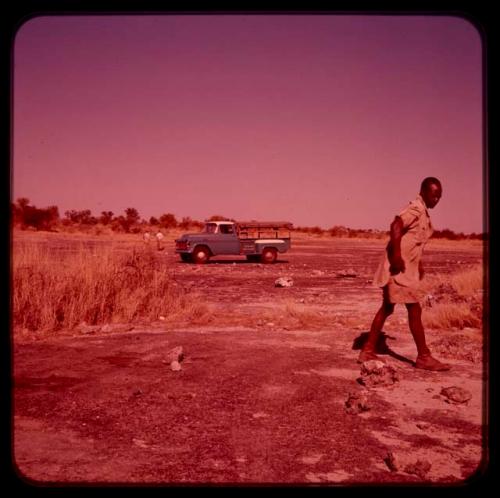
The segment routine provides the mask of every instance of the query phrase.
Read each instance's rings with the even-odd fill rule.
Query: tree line
[[[126,208],[123,213],[117,215],[111,211],[101,211],[100,216],[94,216],[90,209],[80,210],[67,210],[61,218],[57,205],[53,205],[43,208],[39,208],[31,204],[28,198],[18,198],[11,206],[11,216],[13,226],[25,230],[57,231],[69,228],[86,230],[94,226],[109,227],[112,231],[130,233],[138,233],[146,229],[169,229],[178,228],[186,230],[191,229],[201,229],[205,223],[185,216],[179,221],[173,213],[165,213],[157,217],[153,216],[147,220],[140,217],[138,210],[132,207]],[[333,237],[361,238],[384,238],[388,236],[388,231],[368,229],[354,229],[337,225],[325,230],[318,226],[308,227],[295,227],[295,231],[307,233],[313,235],[329,235]],[[461,232],[457,233],[448,229],[434,231],[433,237],[454,240],[475,239],[482,240],[486,239],[485,234],[479,233],[465,234]],[[230,220],[235,221],[234,219],[221,215],[212,215],[207,221]]]

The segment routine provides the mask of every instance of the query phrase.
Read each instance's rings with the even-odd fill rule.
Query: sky
[[[62,216],[66,210],[91,209],[94,216],[111,209],[116,215],[133,206],[144,219],[166,213],[202,220],[216,214],[239,220],[287,220],[298,226],[369,228],[387,230],[394,216],[417,195],[423,177],[437,176],[443,184],[443,200],[430,212],[435,228],[467,233],[483,231],[484,189],[482,38],[470,21],[454,16],[316,15],[237,15],[151,15],[47,16],[32,18],[20,27],[14,40],[12,198],[27,197],[38,208],[56,204]]]

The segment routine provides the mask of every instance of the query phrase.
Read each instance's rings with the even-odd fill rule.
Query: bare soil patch
[[[457,483],[474,475],[483,460],[484,401],[483,334],[481,329],[427,331],[428,341],[453,368],[448,372],[435,373],[414,369],[415,348],[408,329],[403,306],[387,321],[381,351],[388,364],[396,371],[398,381],[389,386],[365,387],[358,382],[361,367],[356,362],[359,346],[380,303],[380,292],[370,284],[384,242],[303,238],[273,266],[220,257],[201,267],[179,262],[170,245],[157,256],[168,261],[168,270],[178,285],[210,307],[205,323],[173,322],[161,317],[151,323],[97,328],[89,332],[63,331],[56,337],[16,335],[13,342],[14,457],[21,476],[39,482],[168,484],[173,483],[274,483]],[[428,273],[445,273],[481,262],[481,246],[430,246],[426,256]],[[466,401],[450,403],[442,393],[454,386],[471,395]],[[172,370],[170,351],[181,345],[184,351],[180,370]],[[346,409],[346,401],[361,396],[363,410]],[[274,286],[278,277],[290,277],[294,285],[284,288]],[[454,338],[465,336],[470,355],[464,354]],[[339,272],[352,269],[356,277],[338,276]],[[65,242],[58,241],[61,250],[72,250]],[[132,247],[135,241],[123,241],[123,249]]]

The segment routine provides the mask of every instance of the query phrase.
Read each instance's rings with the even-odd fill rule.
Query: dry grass
[[[462,329],[466,327],[478,328],[482,327],[483,294],[484,278],[482,265],[478,265],[472,268],[448,276],[440,275],[432,275],[427,280],[426,291],[432,298],[428,306],[423,309],[423,322],[426,327],[443,329],[454,328]]]
[[[282,303],[277,303],[275,308],[262,310],[258,314],[246,315],[233,314],[234,319],[238,320],[240,325],[255,326],[267,326],[271,325],[275,328],[280,328],[292,330],[318,330],[335,325],[345,326],[352,325],[349,318],[330,309],[326,309],[312,308],[296,302],[291,299],[285,299]]]
[[[450,279],[452,287],[456,290],[458,294],[465,296],[471,296],[479,290],[483,288],[483,267],[479,265],[475,267],[452,275]]]
[[[170,277],[164,262],[148,249],[117,252],[112,246],[96,249],[80,245],[74,251],[56,254],[42,244],[23,244],[13,249],[13,281],[12,304],[14,329],[27,329],[33,331],[52,331],[62,329],[71,329],[83,322],[92,325],[108,323],[129,323],[158,320],[161,315],[167,320],[186,315],[192,316],[195,323],[208,313],[207,306],[198,304],[192,295],[186,294]]]
[[[467,303],[438,303],[431,308],[424,310],[423,317],[423,322],[425,326],[429,328],[444,329],[455,328],[462,329],[466,327],[479,328],[482,322],[481,317],[472,311],[470,307]]]

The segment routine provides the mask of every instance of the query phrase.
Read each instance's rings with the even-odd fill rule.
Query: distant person
[[[151,233],[148,231],[146,231],[143,235],[143,240],[148,246],[151,239]]]
[[[155,236],[157,241],[157,248],[159,251],[164,249],[161,243],[164,237],[164,236],[160,229],[156,234]]]
[[[426,343],[425,334],[421,318],[421,311],[420,301],[423,296],[420,287],[420,282],[424,274],[421,259],[425,244],[432,234],[433,230],[427,209],[433,209],[440,200],[442,193],[442,187],[440,181],[433,177],[427,177],[422,182],[419,195],[404,209],[395,218],[390,227],[390,240],[386,248],[384,257],[375,273],[374,284],[382,288],[383,294],[383,304],[374,317],[368,337],[359,355],[358,362],[379,359],[375,353],[377,342],[386,318],[393,313],[395,304],[402,303],[407,307],[409,327],[416,345],[418,355],[414,367],[428,370],[437,371],[449,370],[450,366],[435,359],[432,355]]]

